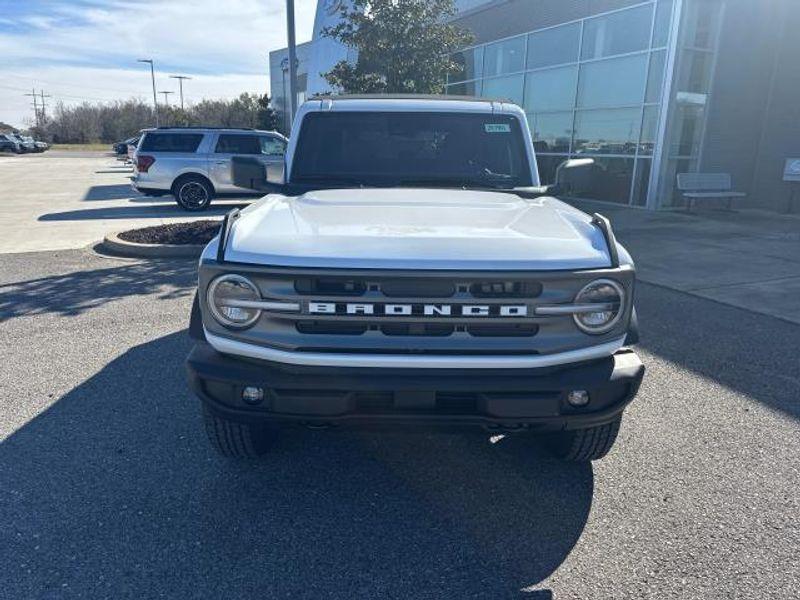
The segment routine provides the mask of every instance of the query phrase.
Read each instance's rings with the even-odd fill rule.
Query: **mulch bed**
[[[188,223],[176,223],[149,227],[122,232],[118,237],[129,242],[149,244],[198,245],[207,243],[216,236],[222,221],[202,220]]]

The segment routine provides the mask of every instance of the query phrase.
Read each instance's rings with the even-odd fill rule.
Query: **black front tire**
[[[563,460],[574,462],[586,462],[601,459],[610,451],[616,440],[621,424],[622,419],[620,415],[616,420],[604,425],[583,429],[564,431],[548,436],[547,445],[552,453]]]
[[[256,458],[265,454],[271,446],[276,433],[271,428],[248,425],[228,420],[215,415],[203,405],[203,416],[206,433],[211,444],[222,456],[234,458]]]
[[[208,180],[203,177],[196,175],[188,175],[180,178],[173,184],[172,192],[178,205],[185,210],[194,212],[203,211],[209,207],[214,196],[214,190]]]

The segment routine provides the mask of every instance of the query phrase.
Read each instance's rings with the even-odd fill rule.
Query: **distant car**
[[[31,152],[35,152],[36,150],[35,144],[32,138],[25,138],[18,134],[14,133],[10,134],[5,134],[16,140],[20,146],[23,153]]]
[[[129,144],[134,146],[138,143],[139,137],[137,136],[135,137],[131,137],[123,141],[118,142],[112,145],[112,149],[115,154],[119,156],[127,156],[128,152]]]
[[[23,151],[21,146],[18,140],[9,134],[0,134],[0,151],[10,151],[16,153],[20,153]]]
[[[45,142],[37,141],[31,136],[22,136],[22,138],[29,147],[32,147],[31,152],[41,153],[45,151],[49,146]]]
[[[135,154],[132,182],[133,188],[144,194],[156,196],[172,193],[179,206],[188,211],[201,211],[207,209],[214,197],[223,194],[253,194],[253,190],[239,187],[234,184],[232,173],[232,158],[239,156],[254,158],[263,165],[282,165],[288,139],[276,132],[247,129],[183,128],[165,128],[144,130]]]

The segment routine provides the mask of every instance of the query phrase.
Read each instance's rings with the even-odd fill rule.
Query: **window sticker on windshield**
[[[511,129],[510,124],[494,124],[488,123],[484,125],[486,133],[510,133]]]

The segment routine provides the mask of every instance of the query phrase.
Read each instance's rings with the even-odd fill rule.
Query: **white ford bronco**
[[[540,432],[552,450],[563,459],[584,461],[602,458],[615,442],[624,409],[637,393],[645,368],[629,346],[639,337],[634,309],[634,265],[603,216],[586,214],[553,197],[558,186],[541,186],[526,116],[517,105],[483,99],[443,97],[340,97],[309,100],[298,111],[283,165],[267,165],[245,157],[234,159],[232,176],[239,187],[274,191],[245,209],[227,214],[219,235],[204,249],[199,267],[199,286],[189,329],[196,343],[186,362],[191,386],[201,401],[209,440],[225,456],[249,457],[264,453],[277,430],[286,426],[396,425],[401,427],[480,426],[495,433]]]

